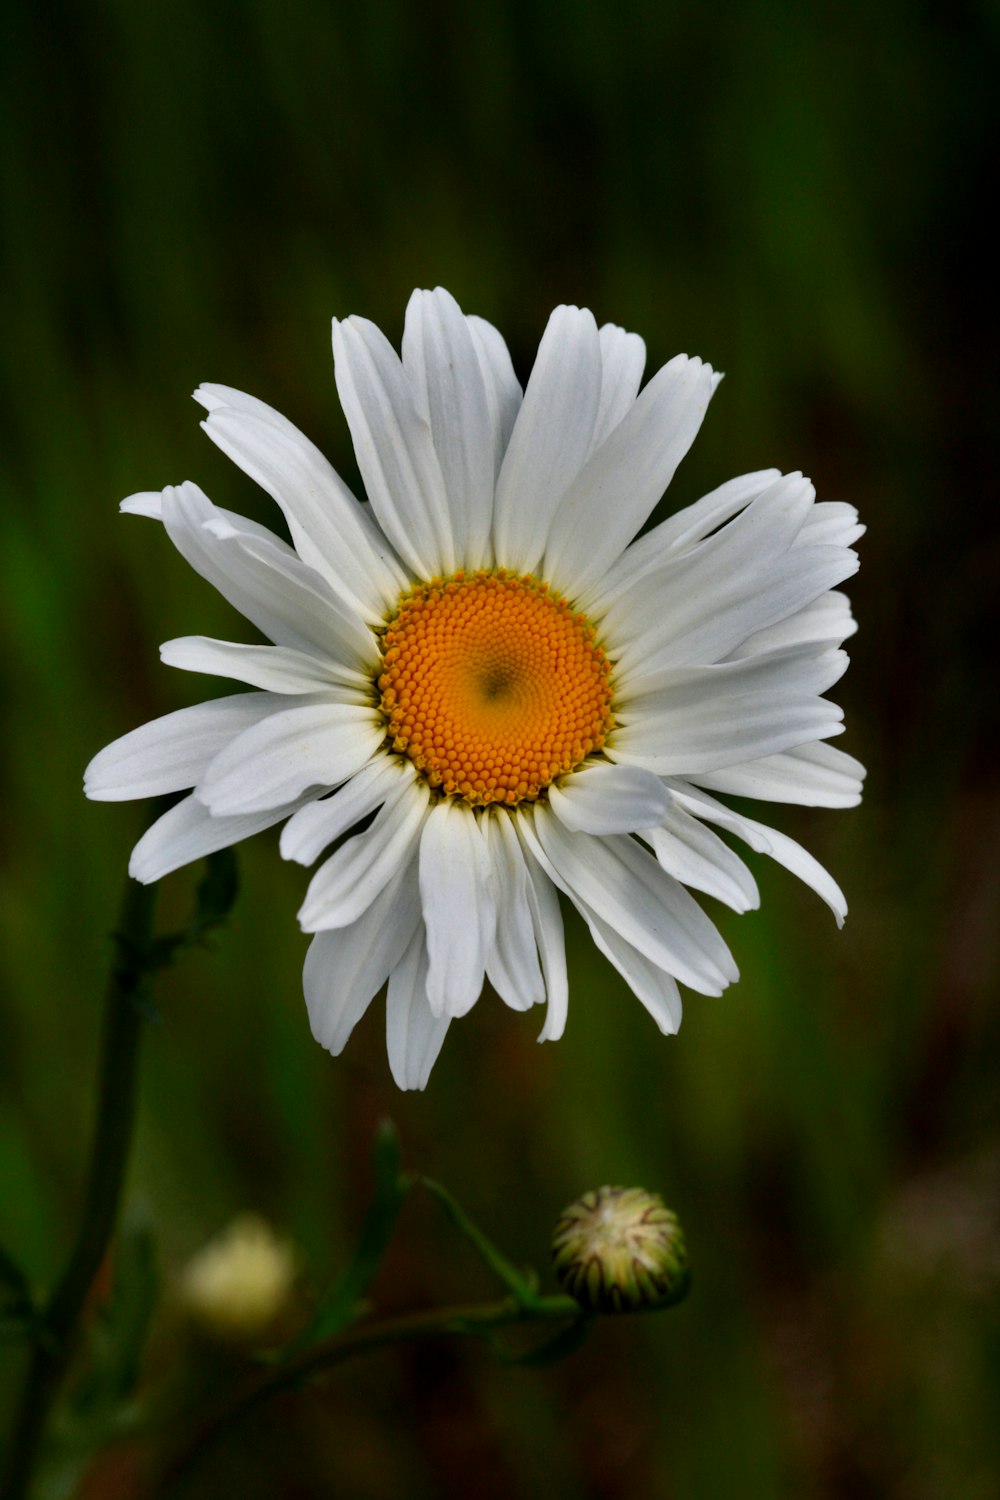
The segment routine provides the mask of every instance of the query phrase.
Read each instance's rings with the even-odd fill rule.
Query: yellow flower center
[[[572,770],[602,745],[612,726],[610,665],[588,620],[530,575],[517,576],[500,569],[468,575],[462,572],[419,586],[403,597],[385,632],[378,685],[392,749],[409,757],[431,786],[475,805],[532,800],[557,777]]]

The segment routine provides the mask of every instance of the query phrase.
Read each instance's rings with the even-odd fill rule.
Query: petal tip
[[[192,398],[206,410],[210,412],[225,404],[224,398],[220,393],[220,388],[209,384],[203,383],[198,385],[192,393]]]
[[[128,873],[131,879],[142,885],[147,886],[155,883],[160,877],[155,868],[142,858],[137,859],[134,853],[128,864]]]
[[[119,513],[124,514],[132,514],[154,519],[162,519],[162,492],[157,490],[152,492],[137,492],[123,499],[119,505]]]

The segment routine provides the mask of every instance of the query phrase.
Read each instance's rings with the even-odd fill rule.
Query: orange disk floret
[[[392,749],[409,757],[431,786],[475,805],[532,800],[557,777],[572,770],[603,743],[612,726],[610,665],[587,619],[531,576],[518,576],[499,570],[432,581],[404,596],[385,633],[378,685]]]

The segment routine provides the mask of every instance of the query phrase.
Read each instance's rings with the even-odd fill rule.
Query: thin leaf
[[[400,1210],[413,1180],[402,1172],[398,1133],[390,1120],[383,1120],[376,1129],[373,1144],[374,1193],[352,1260],[324,1298],[310,1327],[293,1345],[296,1349],[330,1337],[355,1320],[362,1306],[363,1297],[378,1271],[389,1245]]]
[[[213,928],[225,921],[237,899],[239,888],[238,866],[235,852],[231,847],[216,851],[207,857],[206,873],[198,886],[196,894],[196,911],[188,930],[191,941],[199,941]]]
[[[204,944],[211,932],[225,921],[235,902],[239,890],[238,869],[235,852],[231,847],[211,853],[206,859],[206,872],[196,889],[194,911],[185,928],[154,938],[143,952],[137,953],[121,934],[115,935],[126,961],[148,974],[170,966],[188,949]]]
[[[584,1314],[577,1318],[553,1336],[525,1354],[517,1356],[506,1356],[507,1362],[534,1368],[539,1368],[553,1364],[567,1357],[576,1351],[590,1335],[596,1321],[594,1317]]]
[[[533,1270],[519,1271],[473,1222],[446,1188],[435,1180],[421,1176],[418,1181],[440,1201],[454,1226],[470,1243],[484,1262],[523,1307],[532,1308],[537,1304],[538,1277]]]
[[[0,1246],[0,1338],[4,1339],[18,1337],[33,1336],[37,1328],[38,1314],[28,1280],[22,1269],[8,1252]]]
[[[14,1302],[25,1300],[31,1305],[32,1300],[26,1275],[16,1261],[4,1248],[0,1245],[0,1294],[3,1298],[3,1307],[8,1307]]]
[[[103,1323],[104,1347],[102,1351],[105,1378],[112,1394],[120,1401],[130,1396],[138,1381],[141,1359],[160,1288],[155,1243],[151,1229],[146,1224],[133,1224],[125,1229],[119,1241],[112,1298]]]
[[[90,1342],[89,1365],[73,1404],[83,1431],[112,1430],[122,1404],[130,1399],[138,1382],[143,1352],[160,1287],[153,1236],[147,1224],[133,1224],[125,1228],[118,1243],[110,1301],[96,1321]]]

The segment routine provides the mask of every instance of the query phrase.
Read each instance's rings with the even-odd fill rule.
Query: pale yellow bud
[[[180,1280],[180,1299],[189,1317],[204,1331],[222,1340],[245,1344],[266,1336],[290,1306],[298,1270],[298,1260],[291,1242],[277,1235],[265,1221],[253,1214],[243,1214],[236,1219],[187,1263]]]
[[[686,1294],[689,1278],[687,1256],[679,1221],[658,1195],[641,1189],[606,1186],[584,1194],[564,1211],[553,1236],[553,1256],[556,1273],[565,1290],[590,1312],[615,1313],[653,1309],[678,1301]]]

